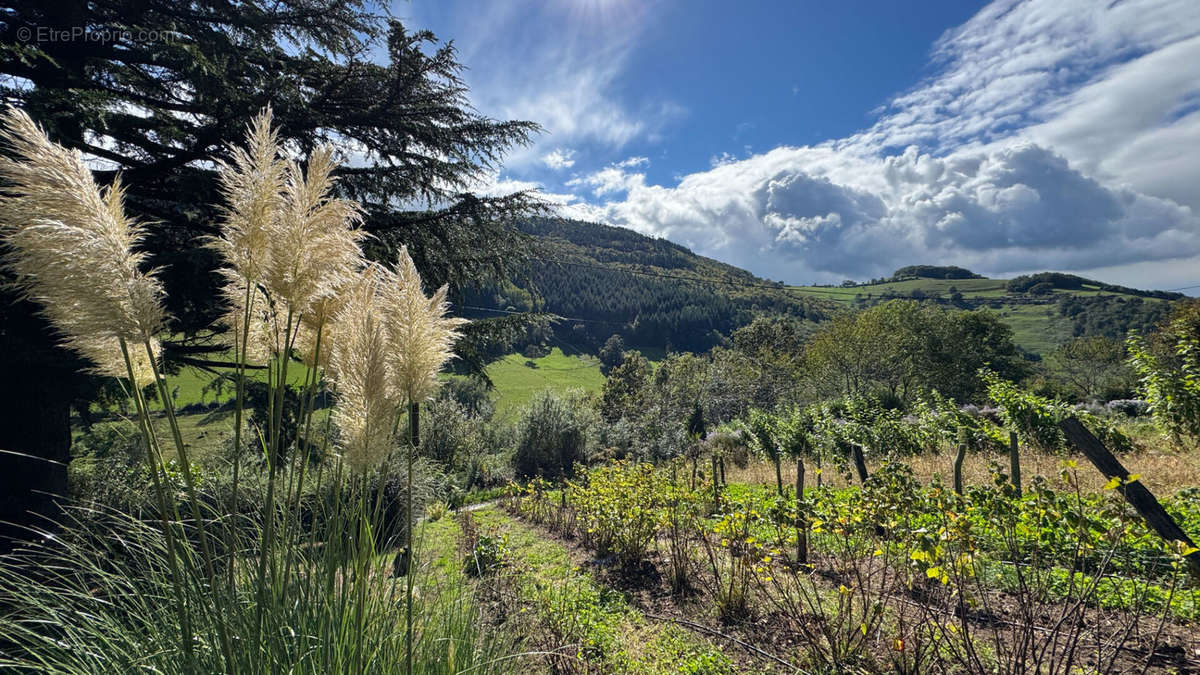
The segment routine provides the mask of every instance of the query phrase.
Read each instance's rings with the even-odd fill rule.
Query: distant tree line
[[[1030,275],[1022,275],[1009,280],[1006,285],[1006,290],[1011,293],[1043,293],[1055,290],[1079,290],[1091,285],[1100,291],[1149,298],[1172,300],[1182,299],[1185,297],[1182,293],[1157,290],[1143,290],[1101,282],[1070,274],[1055,272],[1044,272]]]

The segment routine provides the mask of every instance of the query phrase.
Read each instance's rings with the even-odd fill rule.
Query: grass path
[[[508,564],[497,580],[496,586],[510,588],[531,625],[528,632],[544,651],[554,651],[555,655],[542,657],[543,663],[554,664],[561,668],[606,673],[678,673],[711,674],[736,672],[732,661],[721,649],[705,638],[677,625],[649,619],[628,603],[622,594],[606,587],[574,563],[568,550],[536,529],[518,521],[495,507],[485,507],[470,513],[480,535],[501,538],[504,542]]]

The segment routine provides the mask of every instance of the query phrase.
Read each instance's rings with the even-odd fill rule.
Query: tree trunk
[[[0,552],[10,551],[14,539],[27,540],[32,536],[29,528],[52,530],[61,513],[56,501],[68,492],[67,466],[70,459],[70,400],[79,380],[73,369],[82,365],[71,353],[55,346],[56,340],[45,321],[35,315],[33,304],[14,301],[9,292],[0,293],[0,368],[7,380],[0,388]]]
[[[1196,549],[1195,543],[1163,508],[1152,493],[1139,481],[1129,482],[1129,473],[1111,452],[1081,423],[1073,416],[1062,421],[1059,425],[1071,443],[1076,446],[1103,475],[1110,479],[1116,478],[1121,481],[1117,489],[1159,535],[1168,542],[1183,542],[1188,548]],[[1200,551],[1193,551],[1184,557],[1193,577],[1200,581]]]

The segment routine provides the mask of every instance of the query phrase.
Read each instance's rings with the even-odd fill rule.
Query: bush
[[[487,535],[482,535],[478,539],[471,551],[464,559],[464,572],[470,576],[477,577],[484,576],[498,569],[504,565],[507,553],[506,538]]]
[[[72,442],[71,457],[84,457],[105,458],[113,456],[141,458],[144,451],[141,433],[132,421],[124,420],[94,424]]]
[[[455,399],[439,399],[427,403],[424,410],[425,418],[420,426],[421,436],[421,454],[452,468],[462,465],[468,458],[482,451],[483,443],[479,430],[480,425]]]
[[[588,431],[594,416],[577,391],[561,398],[547,390],[535,397],[526,409],[518,423],[518,427],[514,467],[519,477],[541,476],[557,477],[574,475],[574,464],[586,462],[588,451]]]

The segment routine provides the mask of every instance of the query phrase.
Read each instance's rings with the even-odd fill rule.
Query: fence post
[[[953,482],[955,493],[962,497],[963,490],[962,467],[965,459],[967,448],[967,430],[963,427],[958,428],[958,435],[957,452],[954,460],[953,469]]]
[[[1010,430],[1009,435],[1009,444],[1010,466],[1011,481],[1015,488],[1017,497],[1020,497],[1022,493],[1022,483],[1019,454],[1019,446],[1016,432]]]
[[[805,484],[805,467],[802,455],[797,454],[796,499],[797,514],[795,523],[797,538],[796,560],[798,564],[806,564],[808,560],[807,525],[805,521],[803,500]]]
[[[1160,504],[1153,494],[1139,481],[1129,482],[1129,473],[1111,452],[1076,418],[1070,417],[1059,422],[1059,426],[1068,438],[1104,476],[1110,479],[1116,478],[1121,481],[1117,489],[1159,535],[1168,542],[1180,541],[1190,548],[1196,548],[1195,544]],[[1200,551],[1194,551],[1185,556],[1193,577],[1200,581]]]
[[[861,483],[864,485],[869,476],[863,452],[861,445],[855,443],[851,445],[851,454]]]

